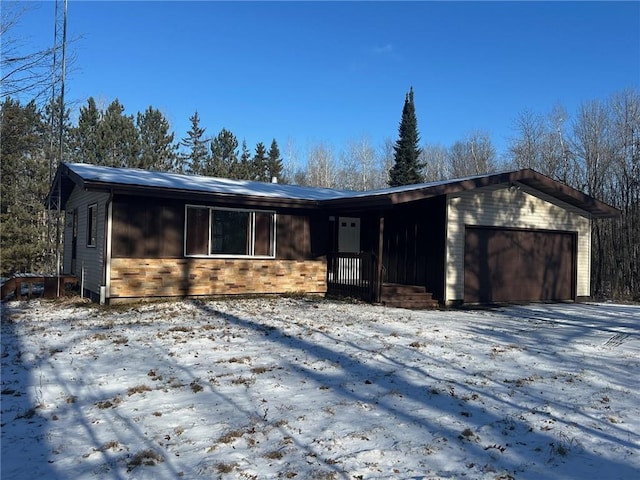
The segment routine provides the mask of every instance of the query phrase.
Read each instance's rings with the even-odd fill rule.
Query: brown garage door
[[[493,228],[467,227],[465,239],[464,286],[464,303],[516,302],[523,301],[558,300],[571,300],[575,298],[575,234],[566,232]]]

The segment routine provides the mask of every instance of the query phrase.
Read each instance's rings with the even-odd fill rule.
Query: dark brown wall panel
[[[183,256],[184,204],[180,202],[165,201],[157,199],[149,199],[141,197],[127,197],[114,200],[113,207],[112,240],[112,257],[117,258],[178,258]]]

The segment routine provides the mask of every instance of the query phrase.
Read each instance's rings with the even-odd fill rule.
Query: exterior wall
[[[148,259],[115,258],[111,260],[110,299],[125,298],[206,295],[290,293],[300,292],[326,294],[326,260],[218,259],[185,258],[181,259]]]
[[[73,273],[78,277],[79,281],[84,283],[84,289],[88,291],[99,299],[100,287],[104,285],[103,269],[104,265],[106,219],[107,215],[106,208],[109,197],[109,193],[97,192],[86,192],[76,187],[71,194],[65,208],[64,241],[63,268],[64,273]],[[87,247],[88,205],[97,204],[97,226],[96,247]],[[76,262],[76,271],[72,272],[72,258],[73,212],[76,207],[78,211],[78,220]]]
[[[590,219],[587,213],[575,207],[563,203],[554,198],[523,185],[518,185],[519,189],[512,191],[505,185],[484,188],[448,196],[447,201],[446,259],[445,302],[449,304],[464,301],[464,261],[465,225],[506,227],[577,232],[577,264],[576,297],[586,297],[590,295],[591,232]]]

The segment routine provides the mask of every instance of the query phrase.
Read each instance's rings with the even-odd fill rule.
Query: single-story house
[[[245,181],[79,164],[61,163],[48,195],[54,207],[65,211],[64,228],[63,273],[77,275],[87,296],[105,303],[153,297],[209,296],[231,294],[303,293],[349,295],[396,306],[421,307],[440,305],[541,301],[576,301],[590,296],[591,219],[617,216],[619,210],[530,169],[362,192]]]

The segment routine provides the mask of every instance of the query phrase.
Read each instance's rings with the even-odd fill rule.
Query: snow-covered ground
[[[173,302],[109,308],[72,301],[11,302],[2,306],[2,479],[133,479],[221,478],[246,479],[286,478],[307,479],[453,478],[484,479],[640,479],[640,306],[604,304],[529,305],[486,310],[411,311],[367,305],[297,298]]]

